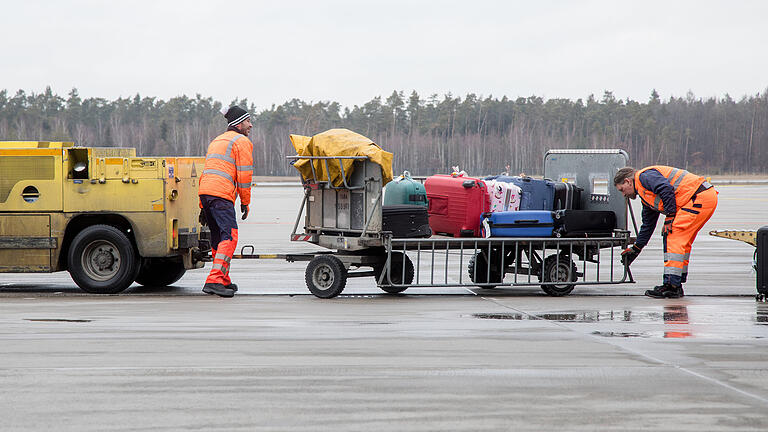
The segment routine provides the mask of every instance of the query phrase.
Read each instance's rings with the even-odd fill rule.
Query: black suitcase
[[[757,275],[756,279],[757,285],[756,287],[759,294],[766,296],[768,296],[768,226],[765,226],[758,229],[756,241],[756,271]]]
[[[552,210],[573,209],[577,210],[581,208],[581,193],[583,189],[570,183],[562,182],[554,182],[554,201]]]
[[[576,210],[559,210],[554,213],[555,236],[560,237],[591,237],[612,236],[613,231],[616,226],[616,216],[614,212],[610,211]]]
[[[383,230],[392,232],[394,238],[424,238],[429,237],[433,234],[429,225],[427,207],[419,205],[391,205],[382,207],[383,226]]]

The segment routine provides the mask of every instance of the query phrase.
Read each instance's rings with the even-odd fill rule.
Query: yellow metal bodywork
[[[29,215],[22,214],[10,215],[3,214],[0,218],[0,237],[19,240],[26,239],[41,239],[50,238],[51,232],[50,216],[45,214]],[[17,248],[0,248],[0,272],[9,272],[13,271],[24,272],[48,272],[52,271],[51,261],[52,249],[41,247],[33,249],[26,249],[22,255]]]
[[[726,230],[719,231],[710,231],[709,235],[725,238],[741,241],[749,244],[756,247],[757,245],[757,231],[748,231]]]
[[[0,272],[51,272],[65,269],[66,260],[60,260],[69,223],[84,215],[95,221],[117,216],[129,222],[140,257],[164,257],[183,256],[186,268],[202,267],[203,263],[194,263],[191,257],[192,249],[187,242],[180,246],[180,236],[197,237],[201,228],[198,221],[198,178],[204,167],[204,157],[137,157],[134,148],[110,148],[78,147],[68,142],[0,142]]]

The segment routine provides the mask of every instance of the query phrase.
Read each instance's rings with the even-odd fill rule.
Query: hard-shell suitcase
[[[552,237],[554,228],[554,215],[552,211],[540,210],[522,210],[515,211],[487,213],[483,221],[483,233],[484,237]]]
[[[480,235],[480,227],[481,215],[488,211],[489,199],[485,183],[481,180],[469,177],[445,175],[434,175],[426,179],[425,186],[428,198],[429,220],[433,233],[445,234],[457,237],[476,237]]]
[[[542,180],[523,176],[498,176],[485,178],[487,179],[511,183],[521,188],[522,194],[519,210],[553,210],[554,198],[554,182],[546,179]]]
[[[583,189],[571,183],[563,182],[554,182],[554,195],[553,210],[570,209],[574,209],[576,210],[581,209],[581,193]]]
[[[488,190],[489,198],[489,212],[508,211],[514,211],[519,210],[521,194],[521,189],[517,186],[511,183],[491,181],[485,181]]]
[[[412,179],[409,171],[404,171],[402,175],[396,178],[385,186],[384,205],[416,205],[427,206],[427,197],[424,185],[420,182]]]
[[[765,226],[758,229],[757,233],[756,244],[757,249],[756,270],[757,275],[756,279],[757,285],[756,287],[759,294],[768,295],[768,226]]]
[[[570,210],[559,210],[554,212],[555,234],[558,237],[584,237],[611,236],[613,231],[616,226],[616,216],[614,212],[610,211]]]
[[[432,233],[429,225],[427,208],[420,205],[390,205],[392,206],[382,206],[383,230],[392,232],[394,238],[421,238],[430,237]]]

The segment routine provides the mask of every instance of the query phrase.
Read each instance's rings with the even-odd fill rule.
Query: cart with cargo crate
[[[378,287],[388,293],[399,293],[409,288],[428,287],[505,288],[539,286],[548,296],[568,295],[577,286],[634,283],[629,268],[621,264],[620,252],[633,241],[627,228],[628,202],[613,186],[612,179],[615,172],[627,164],[628,156],[623,150],[550,150],[544,157],[545,176],[559,182],[569,182],[582,188],[581,209],[610,210],[616,214],[616,228],[599,236],[565,237],[453,238],[433,235],[429,238],[394,238],[391,232],[383,230],[383,184],[381,167],[364,156],[293,156],[288,159],[312,159],[312,177],[303,179],[304,196],[289,240],[308,242],[327,249],[318,252],[289,254],[255,254],[252,245],[243,246],[234,258],[245,259],[269,258],[308,262],[305,273],[306,284],[313,295],[322,298],[332,298],[343,292],[348,278],[373,276]],[[338,164],[344,184],[337,185],[321,179],[315,170],[315,162],[323,164],[327,173],[330,164]],[[343,159],[353,159],[351,173],[344,173]]]

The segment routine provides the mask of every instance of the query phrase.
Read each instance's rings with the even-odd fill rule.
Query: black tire
[[[495,283],[499,284],[503,282],[503,276],[500,269],[498,268],[499,260],[499,253],[492,253],[491,269],[488,273],[488,263],[485,250],[474,253],[476,254],[470,258],[468,265],[468,271],[470,280],[476,284],[487,283]],[[486,289],[494,288],[498,285],[478,285],[478,287]]]
[[[391,256],[390,273],[389,278],[385,277],[382,283],[379,287],[384,291],[391,294],[397,294],[406,290],[409,286],[395,286],[389,285],[390,282],[395,285],[408,285],[413,282],[415,271],[413,263],[409,257],[401,252],[392,252]],[[374,267],[377,284],[386,269],[386,264],[384,263],[379,266]],[[403,279],[403,270],[405,270],[405,276]]]
[[[80,288],[89,293],[102,294],[115,294],[123,291],[133,283],[139,270],[140,264],[139,256],[127,235],[117,228],[107,225],[93,225],[82,230],[74,237],[68,251],[68,269],[74,281]]]
[[[546,258],[542,269],[541,282],[575,282],[578,278],[576,265],[568,254],[563,254],[559,255],[553,254]],[[575,286],[572,284],[563,284],[561,285],[542,285],[541,288],[547,295],[558,297],[567,295],[571,293]]]
[[[182,259],[168,258],[143,258],[141,266],[135,281],[139,284],[150,287],[162,287],[171,285],[180,279],[186,272]]]
[[[305,276],[306,283],[311,293],[317,297],[325,299],[333,298],[341,293],[345,287],[347,279],[347,271],[340,259],[331,255],[318,255],[310,261],[306,269]]]

